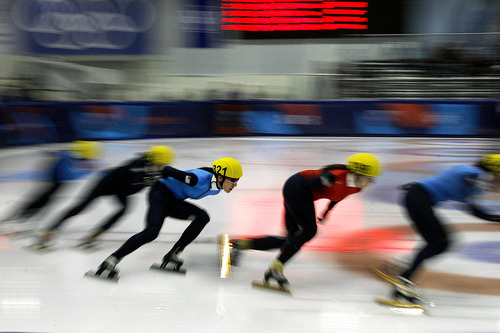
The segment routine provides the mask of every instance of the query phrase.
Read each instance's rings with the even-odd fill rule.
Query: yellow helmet
[[[490,154],[483,156],[480,163],[486,169],[490,171],[499,176],[500,176],[500,154]]]
[[[366,153],[360,153],[348,157],[347,162],[347,169],[352,172],[367,176],[374,177],[381,175],[382,168],[380,163],[378,159],[374,155]]]
[[[217,160],[213,162],[212,167],[215,173],[226,177],[238,179],[242,177],[243,173],[241,164],[235,159],[229,157],[225,157]]]
[[[172,163],[175,159],[175,153],[174,149],[168,146],[153,146],[148,149],[146,153],[146,159],[147,159],[151,162],[157,164],[168,164]]]
[[[95,159],[99,158],[102,154],[102,144],[98,142],[92,141],[83,141],[77,140],[79,141],[73,141],[70,146],[70,151],[73,157],[80,159]]]

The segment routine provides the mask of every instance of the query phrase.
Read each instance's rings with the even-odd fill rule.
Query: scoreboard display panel
[[[344,35],[397,34],[403,33],[403,17],[405,5],[405,0],[372,0],[350,1],[318,0],[221,0],[221,29],[227,31],[239,31],[244,39],[277,38],[330,38]]]

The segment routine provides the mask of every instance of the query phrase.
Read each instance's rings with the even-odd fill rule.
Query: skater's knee
[[[441,252],[443,252],[449,248],[451,243],[447,238],[443,238],[445,239],[441,239],[439,243],[440,244],[440,248]]]
[[[145,243],[151,242],[155,240],[158,236],[159,234],[159,230],[147,230],[147,229],[142,232],[142,238]]]
[[[210,218],[208,214],[205,210],[200,209],[200,210],[196,212],[194,222],[195,220],[198,224],[205,225],[210,221]]]
[[[450,244],[450,241],[446,238],[440,238],[440,239],[436,241],[433,247],[435,254],[439,254],[445,251],[449,248]]]
[[[309,240],[313,238],[316,235],[317,231],[317,225],[315,224],[311,226],[304,229],[302,233],[304,238],[307,240]]]

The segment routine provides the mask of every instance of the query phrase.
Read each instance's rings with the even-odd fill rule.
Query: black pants
[[[277,259],[285,263],[298,252],[303,245],[314,237],[317,231],[316,214],[314,204],[314,199],[310,190],[306,184],[305,179],[298,173],[289,178],[285,183],[283,188],[283,192],[285,211],[285,221],[287,232],[287,237],[270,236],[253,239],[252,249],[261,250],[265,250],[281,248],[280,254]]]
[[[81,202],[69,210],[47,229],[53,231],[59,228],[64,224],[66,220],[78,214],[88,206],[94,200],[99,197],[113,195],[117,200],[120,206],[117,212],[96,228],[96,230],[104,231],[107,230],[117,222],[125,213],[127,209],[128,203],[127,195],[115,190],[116,186],[112,182],[117,180],[105,177],[93,188]]]
[[[146,225],[144,230],[134,235],[125,242],[113,255],[119,259],[133,252],[143,245],[157,238],[163,225],[165,218],[169,216],[174,218],[186,220],[192,218],[193,220],[183,233],[180,238],[173,247],[182,250],[194,240],[201,232],[210,219],[206,211],[190,203],[176,199],[167,187],[157,180],[151,188],[148,196],[149,206],[145,221]]]
[[[449,246],[450,242],[447,231],[444,226],[434,214],[433,205],[429,194],[419,183],[415,183],[408,187],[403,203],[406,208],[406,212],[412,221],[415,228],[425,241],[426,245],[419,250],[409,269],[402,273],[401,276],[410,279],[424,261],[445,251]]]

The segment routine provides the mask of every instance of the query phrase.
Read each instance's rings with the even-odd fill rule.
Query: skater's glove
[[[333,208],[338,202],[336,201],[330,201],[329,205],[327,207],[322,214],[322,215],[317,217],[317,223],[322,224],[326,223],[326,219],[327,215]]]
[[[398,188],[399,190],[408,191],[416,184],[417,184],[416,182],[412,182],[410,183],[405,184],[398,186]]]
[[[480,208],[480,207],[473,204],[470,204],[471,213],[475,216],[484,220],[490,221],[491,222],[495,222],[499,223],[500,221],[500,215],[492,214],[489,213]]]

